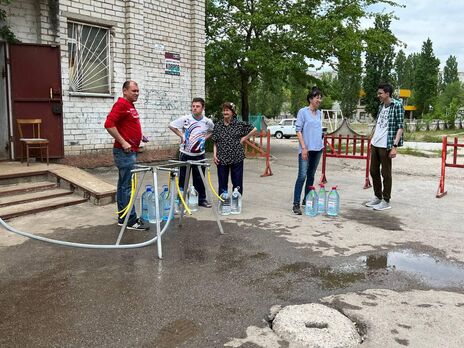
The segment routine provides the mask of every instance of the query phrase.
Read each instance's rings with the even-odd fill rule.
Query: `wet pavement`
[[[272,200],[274,186],[282,183],[283,177],[259,178],[263,163],[256,161],[251,164],[245,189],[249,194],[243,214],[222,220],[226,235],[220,235],[208,209],[203,209],[194,217],[186,218],[181,228],[175,224],[163,239],[164,260],[158,260],[155,246],[131,250],[95,250],[67,248],[24,239],[0,240],[0,347],[221,347],[234,338],[245,337],[249,327],[270,327],[266,320],[271,307],[315,303],[334,295],[329,305],[345,313],[360,311],[361,303],[368,308],[372,302],[362,298],[359,304],[348,294],[359,294],[371,289],[390,289],[400,294],[433,289],[462,295],[464,291],[464,252],[459,245],[464,231],[455,224],[441,224],[425,210],[422,215],[412,208],[402,209],[409,204],[407,200],[396,199],[397,207],[385,214],[373,213],[360,205],[372,193],[364,191],[359,197],[352,194],[362,183],[362,174],[350,171],[338,179],[342,184],[343,209],[340,218],[334,219],[319,216],[313,219],[293,216],[289,213],[290,194],[284,195],[285,206]],[[114,207],[81,206],[10,221],[15,227],[44,234],[48,237],[70,241],[106,244],[114,243],[119,231],[112,216]],[[284,146],[272,168],[276,173],[288,171],[293,179],[295,163],[281,159],[291,150]],[[150,238],[150,232],[126,231],[122,243],[136,243]],[[414,190],[416,186],[404,175],[403,185],[395,181],[397,197],[406,188]],[[443,211],[444,216],[454,219],[457,215],[441,206],[442,202],[432,201],[432,211]],[[415,342],[408,336],[399,336],[390,330],[392,345]],[[368,335],[376,329],[361,322],[358,327]],[[256,347],[263,346],[245,340],[240,347]],[[461,198],[451,197],[450,201],[461,203]],[[288,343],[282,341],[277,346],[288,347]],[[420,216],[420,224],[413,219]]]

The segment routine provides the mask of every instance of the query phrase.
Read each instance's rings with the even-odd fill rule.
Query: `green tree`
[[[400,50],[396,56],[394,64],[394,75],[395,85],[399,88],[406,88],[405,86],[406,70],[407,66],[406,63],[407,59],[405,54],[403,50]]]
[[[418,65],[419,55],[418,53],[413,53],[409,55],[408,56],[405,62],[403,81],[403,85],[401,85],[402,88],[409,89],[414,89],[415,85],[415,78],[417,66]]]
[[[340,103],[340,107],[344,118],[350,119],[355,113],[360,95],[361,85],[362,77],[361,79],[362,65],[360,52],[355,52],[351,61],[340,64],[338,72],[336,87],[338,90],[336,94]]]
[[[432,41],[428,38],[423,44],[421,52],[419,56],[415,77],[414,100],[417,110],[417,115],[422,117],[424,115],[432,111],[431,105],[432,106],[437,95],[438,89],[439,66],[440,62],[434,55]]]
[[[458,65],[456,57],[452,55],[450,55],[446,62],[444,69],[443,78],[443,82],[444,86],[446,86],[452,83],[459,81],[458,72]]]
[[[350,58],[346,53],[355,51],[365,43],[376,38],[361,27],[361,19],[369,16],[368,7],[373,4],[384,3],[396,5],[394,1],[372,0],[297,0],[293,1],[277,0],[207,0],[206,13],[206,78],[208,106],[211,110],[218,109],[211,103],[224,99],[224,92],[229,95],[239,97],[243,117],[246,121],[249,112],[250,96],[260,85],[259,81],[268,81],[273,78],[281,78],[289,76],[294,69],[300,70],[303,65],[307,71],[310,60],[335,66],[338,61],[344,61]]]
[[[464,107],[464,86],[458,81],[454,81],[445,86],[443,91],[437,98],[433,108],[433,118],[437,118],[442,120],[446,123],[448,127],[454,127],[455,120],[457,116],[459,108]]]
[[[273,78],[271,79],[263,79],[258,81],[258,86],[253,91],[250,96],[250,114],[256,114],[261,113],[269,117],[277,117],[280,113],[285,100],[284,79]]]
[[[366,107],[366,111],[371,115],[376,116],[378,109],[379,102],[377,96],[378,85],[383,82],[392,82],[392,70],[395,56],[394,51],[394,46],[397,41],[390,29],[390,18],[385,15],[378,15],[375,20],[374,28],[370,30],[370,34],[374,39],[368,42],[367,46],[365,64],[365,74],[363,82],[363,88],[365,92],[364,100]]]

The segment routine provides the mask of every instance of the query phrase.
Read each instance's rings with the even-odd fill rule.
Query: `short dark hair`
[[[378,86],[378,90],[381,89],[386,93],[388,93],[391,98],[393,94],[393,88],[391,84],[387,83],[383,83]]]
[[[203,108],[204,108],[205,104],[205,103],[204,99],[199,97],[195,97],[194,99],[193,97],[192,104],[195,102],[197,102],[201,103]]]
[[[322,92],[318,87],[314,86],[309,92],[307,96],[307,100],[309,104],[310,100],[318,96],[322,97]]]
[[[123,84],[123,90],[124,90],[129,88],[131,83],[133,82],[136,86],[138,84],[135,81],[131,80],[126,80]]]

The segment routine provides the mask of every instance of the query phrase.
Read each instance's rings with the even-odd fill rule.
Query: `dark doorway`
[[[50,140],[50,158],[60,158],[64,156],[61,77],[60,54],[60,47],[54,46],[27,44],[13,44],[9,46],[11,81],[11,96],[14,136],[15,158],[21,158],[21,150],[16,119],[21,118],[42,118],[42,137]]]

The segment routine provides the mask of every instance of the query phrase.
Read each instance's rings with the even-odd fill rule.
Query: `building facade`
[[[178,140],[167,127],[171,120],[189,112],[191,98],[204,96],[205,2],[192,0],[153,0],[149,1],[95,0],[15,0],[5,8],[9,26],[24,46],[33,45],[58,47],[60,56],[61,91],[50,88],[50,98],[54,94],[61,93],[62,107],[62,137],[64,156],[87,154],[111,149],[113,141],[103,126],[107,115],[114,102],[121,94],[122,85],[125,80],[132,79],[139,83],[140,96],[136,106],[139,111],[143,130],[150,140],[146,147],[151,150],[177,146]],[[14,126],[15,112],[15,102],[12,98],[14,81],[3,81],[3,100],[7,101],[7,107],[0,108],[0,123],[9,127],[8,140],[15,134]],[[5,56],[4,60],[6,69],[12,56],[8,55],[10,44],[0,42]],[[3,153],[3,157],[16,158],[12,144],[7,154]],[[16,77],[5,74],[11,79]]]

